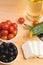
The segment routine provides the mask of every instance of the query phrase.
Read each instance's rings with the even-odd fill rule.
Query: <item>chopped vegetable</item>
[[[40,23],[39,22],[38,20],[34,20],[32,24],[34,26],[35,26]]]
[[[25,20],[23,17],[20,17],[18,20],[19,25],[20,24],[23,24]]]
[[[43,22],[42,22],[37,25],[33,27],[32,27],[30,31],[32,35],[38,35],[42,33],[43,31]]]

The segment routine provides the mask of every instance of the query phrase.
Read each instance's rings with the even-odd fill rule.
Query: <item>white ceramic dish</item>
[[[17,37],[18,33],[18,31],[16,35],[14,38],[13,38],[9,40],[4,40],[0,38],[0,41],[9,42],[13,40]]]
[[[0,62],[2,64],[6,64],[4,65],[8,64],[7,65],[12,63],[16,61],[18,59],[19,55],[19,50],[18,50],[18,54],[16,58],[11,62],[6,63],[1,61]],[[18,47],[14,42],[10,41],[3,41],[2,39],[2,42],[8,42],[6,43],[11,42],[17,47],[17,50],[18,48]]]
[[[4,40],[0,38],[0,40],[5,41],[5,42],[8,41],[8,42],[15,39],[16,38],[18,33],[18,28],[17,30],[17,34],[14,36],[15,37],[9,40]],[[1,21],[1,23],[2,23],[2,22]],[[13,23],[13,22],[12,21],[12,23]]]

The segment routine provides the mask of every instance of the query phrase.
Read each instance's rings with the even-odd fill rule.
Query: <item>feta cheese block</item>
[[[29,41],[27,42],[22,45],[22,49],[24,54],[24,56],[26,59],[34,57],[33,49],[32,45],[32,41]]]
[[[43,41],[41,41],[39,42],[40,48],[40,54],[39,58],[43,58]]]
[[[34,55],[38,57],[39,55],[39,42],[34,40],[32,40],[32,46],[34,51]]]

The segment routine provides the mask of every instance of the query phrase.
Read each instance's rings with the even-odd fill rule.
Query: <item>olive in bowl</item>
[[[16,45],[11,42],[1,42],[0,47],[0,62],[3,64],[9,64],[15,61],[18,57],[18,49]]]
[[[38,38],[41,39],[43,42],[43,33],[40,34],[36,36],[40,37]]]

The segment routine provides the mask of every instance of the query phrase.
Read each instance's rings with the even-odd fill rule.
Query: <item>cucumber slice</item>
[[[34,27],[31,28],[30,32],[32,32],[32,35],[38,35],[42,33],[43,31],[43,22],[40,23]]]

